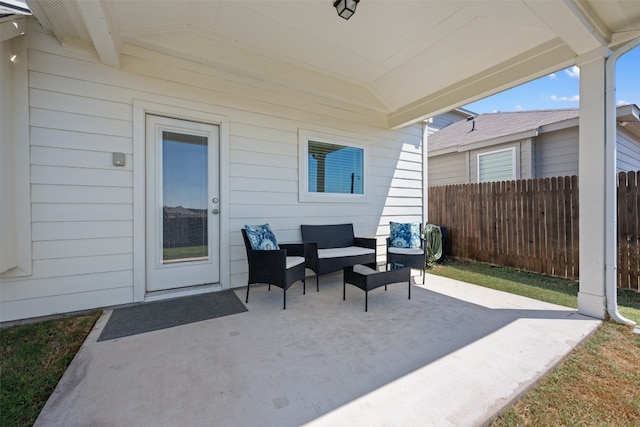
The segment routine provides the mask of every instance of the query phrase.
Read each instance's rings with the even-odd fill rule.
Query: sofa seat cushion
[[[390,253],[405,255],[422,255],[424,251],[420,248],[405,248],[389,247],[388,250],[389,254]]]
[[[286,259],[286,269],[289,269],[295,266],[305,262],[305,258],[304,257],[296,256],[287,256]]]
[[[350,246],[348,247],[333,248],[323,249],[318,249],[318,258],[321,259],[356,256],[374,254],[376,250],[372,249],[354,246]]]

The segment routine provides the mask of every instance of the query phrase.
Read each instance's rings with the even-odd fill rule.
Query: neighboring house
[[[456,109],[436,116],[426,120],[426,133],[427,137],[454,123],[477,115],[477,114],[468,110],[461,108]]]
[[[428,136],[428,181],[430,186],[465,183],[578,175],[578,109],[561,109],[480,114],[451,124]],[[640,116],[638,106],[634,105],[617,106],[617,171],[640,170]]]

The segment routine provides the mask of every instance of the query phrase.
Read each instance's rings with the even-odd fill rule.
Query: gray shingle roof
[[[542,110],[511,112],[504,112],[480,114],[472,121],[465,120],[454,123],[429,136],[428,141],[428,150],[433,151],[453,147],[462,146],[518,133],[534,130],[542,126],[576,118],[579,116],[579,109]],[[475,130],[471,130],[474,126],[473,121],[475,121]]]

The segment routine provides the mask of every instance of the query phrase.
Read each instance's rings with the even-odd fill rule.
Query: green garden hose
[[[425,247],[426,255],[426,259],[427,267],[432,267],[437,261],[441,259],[442,255],[442,235],[440,227],[436,225],[426,223],[424,229]]]

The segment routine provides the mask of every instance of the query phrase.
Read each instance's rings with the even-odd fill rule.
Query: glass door
[[[151,292],[219,282],[219,217],[218,184],[219,180],[218,163],[219,134],[218,126],[148,115],[147,123],[147,291]]]

